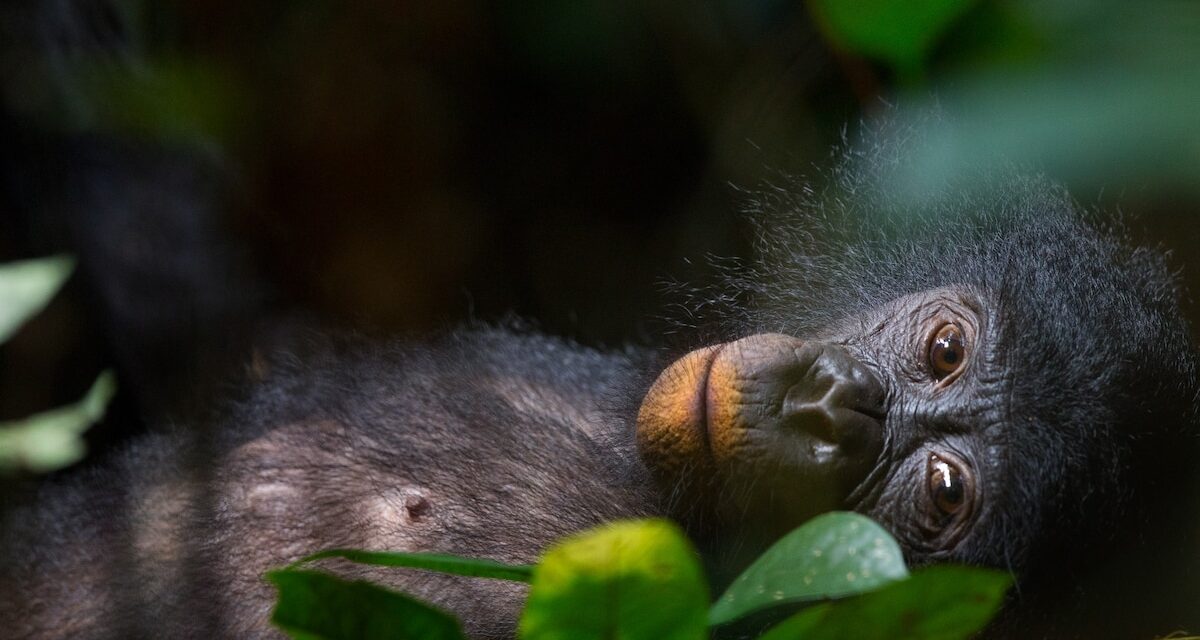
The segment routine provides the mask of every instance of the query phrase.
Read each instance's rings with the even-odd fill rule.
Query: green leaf
[[[51,257],[10,263],[0,266],[0,343],[7,341],[20,327],[24,322],[44,308],[70,275],[74,267],[74,260],[66,256]]]
[[[705,614],[708,599],[707,590],[695,550],[675,525],[660,519],[614,523],[567,539],[549,550],[535,569],[525,611],[519,625],[519,636],[526,640],[665,639],[698,640],[707,637]]]
[[[81,435],[88,427],[103,417],[106,408],[116,390],[115,374],[106,371],[99,376],[83,399],[75,404],[51,410],[17,421],[0,423],[0,470],[22,468],[36,472],[46,472],[66,466],[81,459],[86,451]]]
[[[444,554],[393,552],[379,552],[348,549],[329,549],[303,558],[291,566],[322,559],[337,557],[364,564],[383,566],[416,568],[463,576],[492,578],[528,582],[533,572],[533,567],[529,565],[511,565],[485,559],[476,559]]]
[[[929,567],[913,574],[909,579],[891,584],[877,591],[855,598],[813,606],[791,617],[761,636],[759,640],[814,640],[852,638],[859,640],[953,640],[967,638],[982,629],[998,610],[1011,581],[1009,574],[987,569],[948,565]]]
[[[965,13],[978,0],[810,0],[811,8],[829,39],[855,53],[886,62],[902,76],[912,77],[919,73],[932,47],[954,21]]]
[[[890,534],[869,518],[850,512],[831,512],[815,518],[780,539],[738,577],[711,609],[709,619],[712,625],[727,623],[757,610],[780,604],[846,596],[869,591],[908,575],[900,548]]]
[[[285,569],[268,572],[265,577],[279,589],[279,596],[270,621],[294,639],[339,639],[408,638],[423,640],[460,640],[464,637],[458,622],[452,615],[407,596],[364,581],[348,581],[322,572],[307,570]]]
[[[148,60],[141,74],[115,74],[103,64],[83,63],[77,70],[95,112],[93,126],[102,130],[139,134],[157,140],[165,139],[186,141],[211,137],[224,138],[233,133],[240,98],[235,78],[222,74],[219,66],[205,64],[199,60],[159,56]]]

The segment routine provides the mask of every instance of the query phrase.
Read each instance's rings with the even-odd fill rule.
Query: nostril
[[[881,390],[877,393],[873,392],[857,393],[850,400],[847,404],[848,407],[860,413],[877,421],[883,421],[886,417],[886,396]]]
[[[863,454],[873,457],[882,446],[883,436],[883,417],[875,417],[860,411],[848,409],[843,409],[836,423],[836,431],[839,446],[845,449],[847,453],[856,454]]]
[[[839,444],[845,434],[840,434],[837,423],[832,415],[822,406],[818,404],[804,404],[793,409],[785,415],[786,424],[829,444]]]
[[[833,370],[829,373],[837,380],[830,389],[829,400],[835,405],[859,412],[877,420],[882,420],[886,415],[886,389],[878,377],[865,365],[841,349],[833,351],[834,355],[822,361]]]
[[[877,375],[865,365],[846,352],[838,350],[838,354],[822,362],[832,369],[830,373],[836,380],[830,391],[833,401],[840,406],[852,409],[880,420],[886,415],[886,390]]]
[[[788,424],[821,440],[851,450],[869,449],[882,438],[882,424],[886,416],[886,392],[878,377],[864,365],[840,347],[825,345],[785,396],[783,406],[784,417]]]

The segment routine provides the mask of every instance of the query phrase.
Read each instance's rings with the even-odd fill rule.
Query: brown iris
[[[957,325],[951,323],[942,326],[934,336],[930,344],[928,357],[930,366],[935,376],[940,380],[956,372],[962,365],[966,356],[966,347],[962,332]]]
[[[942,517],[951,517],[962,511],[967,502],[967,490],[965,476],[956,464],[934,455],[930,455],[929,462],[928,481],[931,502]]]

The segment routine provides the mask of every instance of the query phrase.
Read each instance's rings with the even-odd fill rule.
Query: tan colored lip
[[[707,466],[711,461],[707,422],[708,404],[708,379],[714,361],[724,344],[719,344],[693,351],[671,364],[661,373],[643,399],[637,422],[637,440],[640,453],[645,461],[660,472],[679,472],[685,467]]]

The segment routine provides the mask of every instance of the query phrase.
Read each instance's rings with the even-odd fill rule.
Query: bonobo
[[[1010,569],[1020,581],[1010,620],[1072,588],[1082,562],[1098,557],[1180,486],[1171,471],[1194,450],[1195,365],[1174,282],[1160,255],[1092,227],[1062,191],[1036,179],[1012,178],[998,191],[960,194],[908,216],[871,184],[880,167],[852,171],[850,162],[838,173],[837,198],[777,202],[762,263],[729,277],[743,304],[726,312],[728,339],[661,363],[653,351],[602,352],[516,328],[466,328],[424,343],[382,344],[309,334],[260,357],[241,393],[210,423],[148,435],[103,467],[50,482],[34,503],[7,514],[0,542],[0,622],[18,637],[267,636],[272,593],[261,572],[325,547],[442,551],[527,563],[557,537],[612,519],[664,513],[683,522],[718,577],[736,569],[778,535],[823,510],[854,509],[871,515],[896,535],[910,563],[957,561]],[[503,582],[333,565],[401,588],[458,612],[475,637],[509,637],[522,599],[522,588]],[[814,252],[814,219],[838,227],[840,243]],[[131,178],[161,187],[159,163],[147,163]],[[145,215],[145,205],[132,204],[121,215]],[[880,164],[893,153],[856,159]]]
[[[718,319],[719,335],[671,358],[654,349],[596,350],[518,327],[466,327],[423,342],[375,342],[302,330],[277,334],[259,347],[229,397],[213,398],[205,416],[178,417],[99,464],[47,481],[34,499],[3,514],[0,550],[0,630],[15,637],[268,637],[273,593],[262,572],[327,547],[438,551],[528,563],[558,537],[613,519],[652,515],[675,517],[695,539],[718,582],[736,571],[779,535],[824,510],[851,509],[873,516],[897,537],[910,563],[963,562],[1008,569],[1019,579],[1009,611],[993,633],[1018,637],[1075,606],[1089,568],[1145,541],[1150,518],[1194,489],[1184,471],[1195,464],[1197,383],[1193,348],[1178,306],[1178,287],[1160,252],[1130,246],[1120,232],[1096,227],[1059,187],[1037,178],[992,176],[977,187],[934,194],[917,202],[893,197],[886,176],[904,158],[904,146],[885,137],[847,154],[824,192],[768,190],[758,197],[762,258],[729,274],[725,289],[697,302],[732,301]],[[130,305],[214,288],[191,260],[154,260],[189,248],[103,240],[109,233],[191,223],[216,203],[193,175],[194,164],[154,145],[92,138],[71,149],[70,162],[14,162],[55,197],[27,205],[52,211],[79,226],[82,269],[95,282],[117,340],[133,345],[154,331],[120,331]],[[510,637],[523,596],[522,586],[504,582],[330,564],[329,570],[371,577],[455,611],[476,637]],[[1115,580],[1103,597],[1136,599]],[[1161,632],[1194,621],[1163,617]],[[146,286],[155,281],[178,285],[169,293]],[[1081,617],[1103,619],[1107,611],[1086,608]],[[1038,633],[1076,633],[1050,624]],[[195,238],[194,230],[159,238]]]

